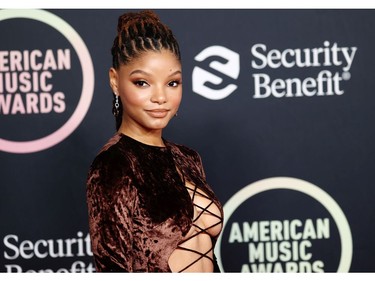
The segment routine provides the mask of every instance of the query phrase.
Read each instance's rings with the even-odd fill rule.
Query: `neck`
[[[136,140],[145,144],[154,146],[165,147],[165,145],[162,139],[162,130],[141,131],[129,130],[131,129],[121,126],[118,131],[118,133],[121,133],[130,137]]]

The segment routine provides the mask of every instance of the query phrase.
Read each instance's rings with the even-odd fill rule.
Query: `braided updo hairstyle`
[[[117,36],[115,37],[111,51],[112,55],[112,67],[117,70],[121,65],[125,65],[141,55],[143,53],[149,51],[155,51],[168,50],[172,52],[180,62],[181,61],[181,57],[178,43],[170,28],[161,22],[158,16],[153,11],[145,10],[146,11],[134,12],[129,12],[122,15],[118,18],[117,32]],[[116,119],[116,131],[121,127],[122,117],[123,110],[121,102],[119,102],[119,107],[115,109],[115,96],[114,94],[113,109],[113,113]]]

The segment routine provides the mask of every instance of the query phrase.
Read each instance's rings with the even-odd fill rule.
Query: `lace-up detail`
[[[190,148],[163,140],[166,147],[156,147],[142,143],[123,134],[117,134],[112,138],[95,159],[90,168],[87,183],[87,200],[89,211],[90,234],[96,269],[99,272],[176,272],[210,272],[219,270],[214,256],[213,249],[222,227],[222,206],[207,182],[199,154]]]
[[[187,271],[195,265],[199,267],[198,262],[201,262],[207,270],[207,259],[211,262],[213,270],[215,262],[213,258],[214,243],[213,242],[219,234],[221,230],[223,220],[219,209],[211,198],[198,187],[187,184],[186,187],[191,197],[194,208],[194,216],[191,229],[186,236],[186,239],[180,242],[175,251],[181,251],[176,258],[183,257],[183,262],[179,262],[178,266],[178,272],[183,272]],[[197,267],[192,270],[197,272]],[[190,252],[191,254],[186,254],[186,252]],[[206,262],[202,260],[206,258]]]

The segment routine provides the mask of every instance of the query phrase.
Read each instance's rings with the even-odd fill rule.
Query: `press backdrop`
[[[178,115],[164,132],[165,138],[194,148],[201,154],[208,181],[224,205],[225,225],[215,250],[222,272],[375,272],[374,182],[375,60],[375,10],[250,10],[205,10],[163,9],[156,12],[172,28],[181,45],[183,65],[183,100]],[[0,10],[0,17],[0,235],[1,239],[0,272],[49,271],[58,272],[90,272],[94,269],[89,237],[85,189],[86,175],[91,162],[101,147],[115,132],[114,118],[111,114],[112,95],[108,81],[108,70],[111,64],[110,50],[115,33],[118,16],[126,10]]]

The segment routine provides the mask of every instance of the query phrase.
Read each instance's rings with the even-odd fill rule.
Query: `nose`
[[[164,90],[160,87],[156,87],[153,92],[151,99],[151,101],[155,103],[162,104],[167,102],[167,97]]]

